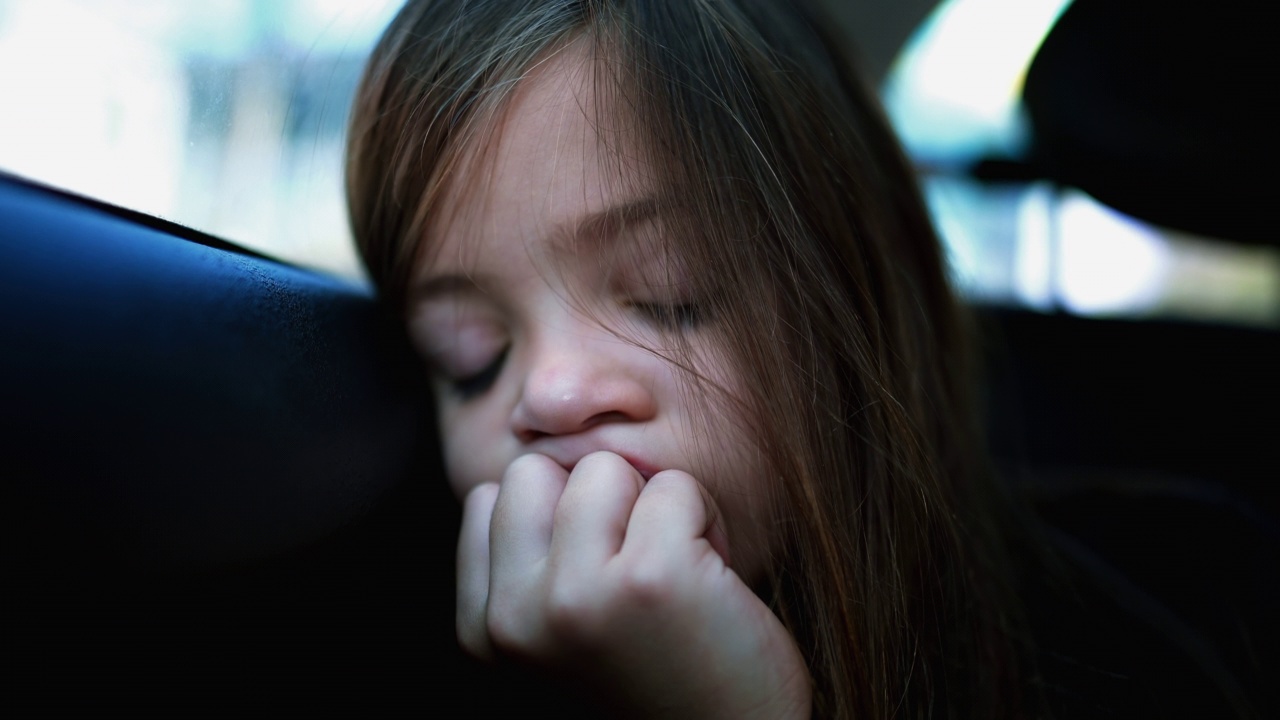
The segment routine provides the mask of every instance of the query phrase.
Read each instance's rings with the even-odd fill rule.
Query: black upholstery
[[[184,228],[0,176],[0,473],[5,485],[4,579],[6,655],[16,660],[12,685],[31,691],[44,708],[67,702],[149,704],[170,708],[284,697],[292,707],[326,707],[332,697],[360,700],[365,711],[400,703],[437,681],[448,685],[457,674],[427,675],[426,665],[456,655],[452,634],[452,549],[457,505],[442,481],[420,370],[401,334],[365,288],[259,257]]]
[[[1280,419],[1280,332],[1265,329],[1150,320],[1104,320],[986,308],[982,314],[989,392],[988,430],[994,455],[1011,473],[1037,475],[1085,472],[1209,482],[1240,496],[1272,514],[1280,514],[1280,457],[1276,443]]]
[[[186,238],[11,179],[0,179],[0,395],[3,399],[3,473],[41,520],[27,529],[30,551],[61,562],[176,564],[223,562],[273,556],[318,539],[363,516],[415,461],[426,420],[411,356],[366,289],[244,253],[204,245],[188,230]]]

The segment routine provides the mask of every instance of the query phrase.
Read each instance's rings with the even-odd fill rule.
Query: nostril
[[[594,415],[588,418],[583,424],[583,429],[588,429],[596,425],[611,422],[625,422],[632,419],[625,413],[618,411],[606,411]]]
[[[528,428],[514,430],[518,440],[523,444],[528,444],[550,435],[550,433]]]
[[[528,425],[517,424],[513,431],[517,439],[523,444],[529,444],[544,438],[559,434],[567,434],[585,431],[597,425],[612,422],[624,422],[631,419],[626,413],[615,411],[608,411],[595,414],[580,423],[576,423],[571,427],[564,428],[559,431],[544,431]]]

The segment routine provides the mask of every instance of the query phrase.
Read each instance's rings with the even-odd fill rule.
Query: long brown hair
[[[622,100],[659,179],[661,199],[687,209],[669,230],[729,357],[739,370],[756,425],[749,429],[776,479],[784,543],[768,598],[803,650],[815,683],[815,712],[823,717],[1019,716],[1025,711],[1020,619],[1001,533],[998,497],[983,464],[973,411],[973,378],[965,318],[948,285],[944,261],[908,165],[878,107],[827,24],[808,6],[757,0],[422,0],[407,4],[376,47],[355,101],[347,158],[347,192],[355,238],[372,280],[396,307],[403,307],[411,270],[422,256],[425,230],[468,141],[481,136],[512,87],[540,56],[574,38],[587,38],[614,96]]]

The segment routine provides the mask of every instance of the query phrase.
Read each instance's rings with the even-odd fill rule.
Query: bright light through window
[[[1020,108],[1020,97],[1026,71],[1038,47],[1071,0],[951,0],[941,3],[908,42],[891,69],[882,92],[887,111],[913,158],[932,164],[961,164],[988,153],[1016,154],[1024,141],[1026,130]]]
[[[349,103],[365,57],[403,0],[230,0],[192,3],[163,0],[0,0],[0,169],[174,221],[290,261],[354,277],[360,274],[348,232],[341,186],[341,152]]]

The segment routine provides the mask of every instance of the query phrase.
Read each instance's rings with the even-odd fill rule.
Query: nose
[[[602,424],[614,422],[642,422],[652,419],[658,411],[652,381],[645,378],[648,353],[606,333],[597,332],[595,338],[576,333],[572,336],[546,337],[531,347],[524,384],[518,401],[512,412],[511,428],[521,442],[530,443],[542,437],[580,433]]]

